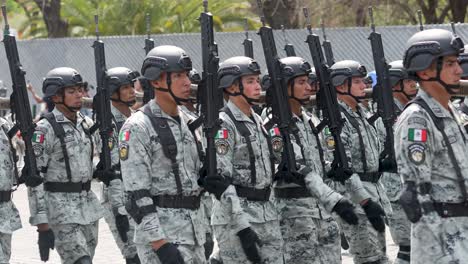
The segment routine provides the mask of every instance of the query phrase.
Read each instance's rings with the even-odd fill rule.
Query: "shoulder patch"
[[[426,142],[427,140],[427,130],[425,129],[421,129],[409,128],[408,131],[408,139],[409,141],[418,142]]]
[[[271,128],[269,131],[269,134],[271,137],[280,136],[280,131],[278,127],[273,127],[275,128]]]
[[[45,139],[45,134],[40,131],[35,131],[32,138],[32,142],[37,143],[41,143],[41,144],[43,143]]]
[[[336,149],[335,148],[335,141],[333,136],[328,136],[327,135],[326,140],[327,149],[332,150]]]
[[[426,149],[424,145],[416,143],[415,143],[408,146],[408,156],[411,162],[417,165],[421,165],[425,160],[425,151]]]
[[[119,152],[119,156],[121,160],[126,160],[128,159],[129,151],[129,145],[125,143],[121,143],[120,145]]]
[[[229,152],[230,146],[229,142],[227,140],[223,139],[218,139],[217,141],[216,139],[215,145],[217,153],[217,154],[221,155],[225,155]]]
[[[223,129],[218,130],[215,135],[215,139],[228,139],[229,135],[229,134],[227,129],[221,128]]]
[[[283,148],[283,142],[282,137],[278,136],[273,136],[271,140],[272,148],[274,152],[282,152]]]
[[[420,117],[413,117],[415,116],[408,118],[408,125],[420,125],[426,127],[427,127],[427,122],[424,118]]]
[[[128,130],[124,131],[121,131],[119,137],[119,141],[123,142],[124,141],[129,141],[130,139],[130,131]]]

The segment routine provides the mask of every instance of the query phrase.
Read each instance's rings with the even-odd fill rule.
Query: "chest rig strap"
[[[357,130],[360,148],[361,157],[361,161],[363,165],[363,174],[367,173],[368,169],[368,167],[365,152],[365,147],[362,135],[359,124],[356,119],[349,114],[344,107],[340,105],[340,111],[345,115],[347,119],[353,127]]]
[[[70,166],[69,157],[65,141],[65,132],[62,126],[56,121],[55,116],[51,111],[43,116],[51,125],[55,135],[59,138],[60,143],[62,151],[64,158],[65,165],[67,177],[69,182],[72,182],[71,168]]]

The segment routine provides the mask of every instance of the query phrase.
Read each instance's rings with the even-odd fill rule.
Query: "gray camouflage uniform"
[[[115,216],[117,212],[122,215],[128,215],[125,209],[126,195],[123,189],[122,179],[112,179],[108,187],[103,184],[101,203],[104,208],[104,218],[107,223],[116,243],[124,258],[134,258],[137,253],[136,247],[133,241],[133,237],[135,229],[135,222],[129,218],[130,227],[127,233],[128,240],[127,242],[123,242],[117,230]],[[127,117],[111,104],[111,110],[113,117],[113,130],[112,135],[109,139],[109,145],[111,152],[112,167],[118,165],[120,161],[119,157],[118,140],[119,130],[117,129],[122,127],[127,118]]]
[[[171,160],[164,155],[159,137],[154,130],[150,118],[140,111],[128,118],[121,130],[119,142],[121,165],[124,187],[126,192],[133,192],[139,190],[148,190],[152,196],[171,195],[177,195],[176,181],[171,166]],[[201,207],[195,210],[180,208],[164,208],[156,206],[156,211],[145,215],[135,229],[135,241],[139,257],[142,263],[151,264],[159,264],[160,262],[150,243],[162,239],[177,245],[179,250],[187,264],[191,263],[197,264],[206,262],[203,247],[205,241],[206,225],[204,211]],[[200,163],[194,139],[187,125],[187,118],[179,111],[180,123],[162,111],[155,101],[151,100],[148,104],[153,115],[167,119],[170,128],[177,144],[178,151],[176,158],[180,174],[181,183],[184,196],[200,195],[202,191],[197,182]],[[154,206],[153,199],[146,197],[136,200],[137,206]],[[128,133],[128,138],[122,137]]]
[[[0,117],[0,160],[3,160],[0,164],[0,191],[2,194],[2,200],[8,197],[12,198],[10,192],[16,183],[15,174],[15,167],[14,159],[7,133],[11,127],[9,123],[4,119]],[[0,263],[9,263],[11,252],[11,247],[12,233],[22,227],[19,212],[11,200],[7,201],[0,201]]]
[[[259,189],[271,188],[272,182],[272,176],[270,154],[264,128],[260,117],[251,110],[253,120],[246,115],[235,105],[230,100],[225,106],[230,109],[236,121],[244,123],[250,132],[250,137],[255,158],[256,180],[255,185],[251,181],[251,174],[248,150],[246,142],[240,134],[231,118],[224,112],[220,112],[220,118],[223,122],[220,130],[227,130],[227,136],[223,138],[216,138],[215,143],[217,150],[217,162],[218,170],[223,177],[231,179],[232,183],[225,191],[219,200],[214,200],[211,221],[214,233],[219,245],[221,258],[225,264],[250,264],[243,250],[237,233],[245,228],[250,227],[255,231],[262,243],[259,252],[262,259],[262,263],[269,264],[283,263],[283,243],[279,225],[278,213],[274,203],[274,197],[271,191],[269,201],[251,201],[237,195],[235,185]]]
[[[442,134],[436,127],[428,112],[416,104],[412,104],[402,113],[396,125],[395,140],[400,143],[396,145],[396,155],[399,172],[405,181],[414,181],[417,186],[423,183],[431,183],[432,187],[428,194],[422,194],[418,187],[418,199],[421,204],[434,205],[438,203],[444,203],[451,204],[464,202],[456,171],[448,153],[448,149],[444,142]],[[468,257],[468,216],[452,217],[442,216],[435,211],[424,209],[422,219],[412,225],[411,240],[411,263],[464,263]],[[445,127],[444,131],[451,143],[456,161],[459,165],[464,182],[464,187],[467,188],[468,177],[467,134],[455,120],[452,114],[457,115],[456,111],[449,111],[441,106],[438,102],[427,94],[424,90],[420,89],[417,96],[424,100],[437,117],[441,118]]]
[[[367,173],[377,174],[379,165],[379,155],[382,149],[379,140],[378,131],[367,122],[366,115],[362,108],[358,106],[358,112],[355,112],[343,102],[339,100],[339,104],[359,125],[361,132],[365,149],[361,149],[358,133],[344,113],[342,113],[342,117],[346,120],[341,133],[341,137],[354,173],[350,180],[357,176],[355,180],[360,181],[366,193],[372,200],[380,204],[384,210],[387,216],[391,214],[391,206],[380,180],[375,183],[362,180],[362,175],[365,171],[361,151],[364,151],[367,168]],[[350,252],[355,263],[363,263],[375,261],[382,263],[387,263],[385,233],[380,233],[376,231],[368,220],[361,206],[357,203],[356,210],[359,220],[359,224],[355,226],[348,224],[340,219],[339,220],[341,226],[350,246]],[[353,199],[353,192],[349,190],[347,186],[340,183],[334,183],[337,190],[341,190],[345,196],[350,198],[353,202],[358,203],[363,200]]]
[[[55,235],[55,247],[61,258],[63,264],[71,264],[83,256],[93,257],[98,240],[98,221],[102,216],[103,209],[96,196],[91,190],[71,193],[46,191],[44,185],[50,182],[69,183],[65,167],[64,156],[59,139],[55,134],[50,123],[46,119],[42,119],[37,124],[34,135],[33,146],[38,166],[45,183],[33,188],[28,188],[29,204],[31,215],[29,222],[32,226],[47,222]],[[93,143],[99,143],[98,137],[89,135],[84,131],[89,129],[94,124],[91,120],[78,112],[76,126],[55,108],[52,112],[58,124],[62,126],[65,132],[65,140],[71,172],[71,183],[84,183],[92,180],[93,170]]]

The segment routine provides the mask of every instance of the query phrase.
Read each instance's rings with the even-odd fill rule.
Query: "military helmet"
[[[106,72],[109,78],[108,86],[109,84],[109,94],[111,95],[121,87],[125,85],[132,84],[133,84],[140,75],[137,71],[133,71],[128,68],[124,67],[115,67],[110,69]]]
[[[460,77],[464,78],[468,78],[468,44],[464,46],[465,52],[459,55],[459,61],[460,65],[463,70],[462,76]]]
[[[192,63],[191,59],[184,50],[176,46],[168,45],[164,45],[156,47],[149,51],[144,60],[141,71],[142,75],[149,80],[157,80],[160,76],[162,72],[173,72],[188,71],[192,70]]]
[[[311,71],[311,67],[309,63],[302,58],[300,57],[286,57],[281,59],[280,58],[281,66],[281,72],[285,82],[288,83],[293,79],[299,76],[307,75],[308,76]]]
[[[415,34],[407,41],[403,62],[404,67],[410,75],[414,75],[415,72],[421,71],[427,69],[435,59],[451,55],[458,55],[464,51],[464,45],[461,38],[449,31],[442,29],[430,29],[428,30],[421,31]]]
[[[344,84],[345,80],[349,78],[356,77],[366,77],[367,71],[365,67],[358,62],[353,60],[345,60],[334,63],[330,68],[331,72],[330,77],[331,77],[333,86],[338,86]]]
[[[59,67],[49,71],[43,81],[42,90],[44,98],[48,98],[54,95],[56,95],[59,90],[63,88],[77,86],[83,86],[84,84],[83,80],[80,74],[77,70],[67,67]]]
[[[312,84],[318,81],[318,78],[314,67],[311,67],[311,70],[309,74],[309,84]]]
[[[243,76],[257,74],[261,74],[260,67],[258,63],[253,59],[248,57],[242,56],[233,57],[228,59],[221,63],[219,68],[218,73],[219,88],[224,89],[229,87],[238,79]]]
[[[201,82],[202,78],[200,74],[196,69],[192,69],[189,73],[189,77],[190,81],[194,84],[198,84],[197,85]]]
[[[398,82],[403,80],[405,79],[409,79],[409,76],[406,70],[403,65],[403,61],[402,60],[398,60],[390,63],[389,66],[390,66],[389,73],[391,87],[393,87],[398,84]]]

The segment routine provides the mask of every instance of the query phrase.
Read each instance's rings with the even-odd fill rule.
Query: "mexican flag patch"
[[[38,143],[43,143],[44,141],[44,134],[36,132],[33,135],[32,140],[33,142]]]
[[[120,133],[119,140],[120,141],[129,141],[130,137],[130,131],[123,131]]]
[[[226,129],[222,129],[218,130],[215,136],[215,139],[227,139],[228,137],[228,130]]]
[[[408,131],[408,139],[409,141],[420,142],[426,142],[427,140],[427,130],[425,129],[418,129],[410,128]]]
[[[279,136],[280,134],[279,128],[277,127],[275,127],[269,130],[270,137],[271,136]]]

